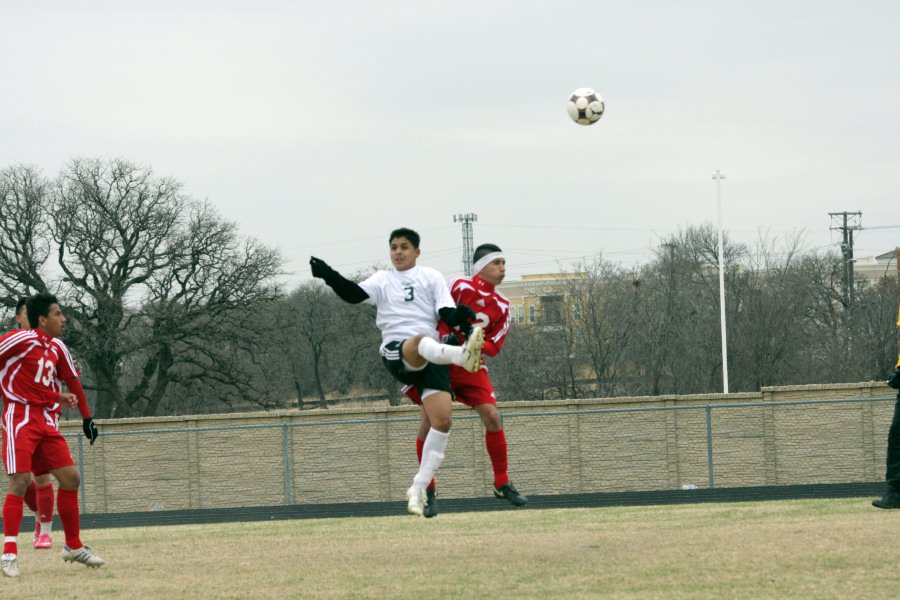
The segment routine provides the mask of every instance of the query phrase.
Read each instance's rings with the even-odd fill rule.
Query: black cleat
[[[426,518],[431,518],[437,516],[438,512],[436,501],[436,490],[433,488],[426,489],[427,500],[423,512],[423,516]]]
[[[900,493],[892,488],[888,488],[890,489],[885,493],[883,497],[872,501],[873,506],[884,509],[900,509]]]
[[[498,499],[505,499],[515,506],[522,506],[528,503],[528,498],[520,493],[510,481],[499,488],[495,487],[493,489],[494,496]]]

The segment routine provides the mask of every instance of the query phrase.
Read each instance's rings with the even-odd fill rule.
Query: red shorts
[[[31,472],[37,475],[45,474],[52,470],[74,465],[68,445],[59,431],[59,411],[49,411],[46,406],[26,405],[16,402],[6,402],[3,411],[2,429],[3,433],[3,460],[7,474]]]
[[[496,404],[496,399],[493,387],[488,375],[488,369],[484,366],[475,373],[471,373],[456,365],[450,365],[450,382],[454,400],[470,407],[483,404]],[[403,391],[413,403],[421,405],[421,401],[415,386],[404,386]]]

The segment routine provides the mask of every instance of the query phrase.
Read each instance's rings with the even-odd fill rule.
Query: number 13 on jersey
[[[45,358],[41,358],[38,362],[34,382],[43,384],[44,386],[49,387],[55,378],[56,368],[56,364],[50,360],[45,360]]]

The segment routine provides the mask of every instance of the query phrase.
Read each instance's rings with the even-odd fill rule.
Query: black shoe
[[[883,497],[872,501],[873,506],[884,509],[900,509],[900,493],[892,488],[890,488],[884,495]]]
[[[423,516],[426,518],[431,518],[437,516],[438,512],[436,501],[436,490],[433,488],[426,489],[427,500],[423,512]]]
[[[520,493],[510,481],[499,488],[495,486],[493,489],[494,496],[498,499],[505,499],[515,506],[522,506],[528,503],[528,498]]]

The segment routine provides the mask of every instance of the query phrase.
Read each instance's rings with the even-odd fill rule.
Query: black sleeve
[[[353,304],[357,304],[362,302],[369,298],[368,294],[356,283],[347,279],[335,272],[333,276],[325,279],[325,283],[334,290],[338,297],[347,302]]]
[[[349,303],[356,304],[364,301],[370,296],[356,283],[346,279],[324,261],[312,255],[309,260],[312,273],[314,277],[322,279],[328,286],[332,288],[341,299]]]

